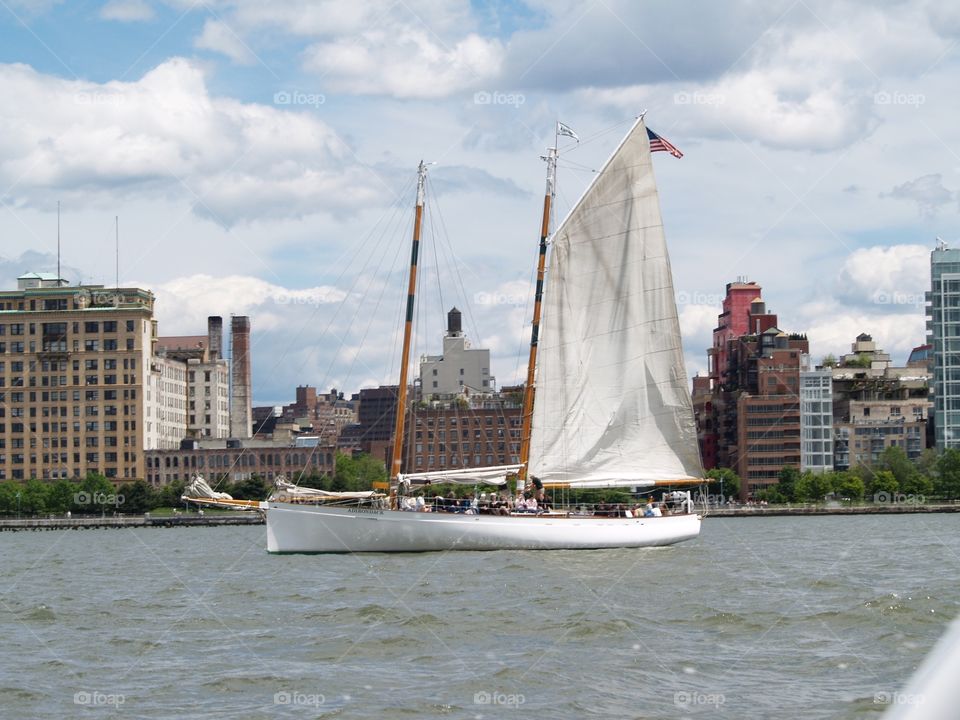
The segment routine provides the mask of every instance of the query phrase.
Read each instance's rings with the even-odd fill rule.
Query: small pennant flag
[[[563,123],[558,121],[557,124],[557,129],[556,131],[558,136],[565,136],[570,137],[579,142],[579,138],[577,134],[568,126]]]
[[[661,151],[668,152],[673,156],[679,159],[683,157],[683,153],[677,149],[674,145],[648,128],[647,129],[651,153]]]

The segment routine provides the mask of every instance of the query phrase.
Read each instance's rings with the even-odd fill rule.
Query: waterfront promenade
[[[706,513],[706,517],[761,517],[786,516],[857,515],[939,513],[960,513],[960,503],[943,504],[894,503],[889,504],[854,505],[826,504],[786,505],[761,506],[757,505],[741,505],[734,507],[710,508]]]

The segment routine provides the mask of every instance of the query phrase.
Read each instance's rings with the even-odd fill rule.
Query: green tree
[[[19,482],[9,481],[0,481],[0,513],[8,515],[16,514],[17,510],[17,504],[16,493],[21,490]]]
[[[78,492],[79,484],[66,479],[60,479],[47,486],[47,510],[50,512],[65,513],[72,508],[74,500],[74,495]]]
[[[787,502],[786,498],[780,491],[777,486],[773,486],[759,490],[755,493],[755,499],[759,501],[765,501],[770,504],[783,504]]]
[[[886,498],[896,495],[900,490],[900,486],[892,472],[888,470],[881,470],[874,473],[869,481],[866,485],[866,492],[868,496],[872,498],[874,502],[881,502]]]
[[[107,511],[113,512],[117,508],[111,504],[108,508],[104,503],[112,496],[116,497],[116,491],[113,485],[102,475],[94,473],[90,473],[79,483],[75,485],[75,493],[73,498],[72,507],[73,512],[84,514],[100,514]]]
[[[359,491],[372,489],[373,483],[387,481],[386,469],[383,462],[367,454],[360,454],[353,456],[338,452],[336,456],[336,467],[332,485],[332,489],[338,491]]]
[[[36,479],[31,479],[22,485],[21,490],[21,508],[23,513],[28,514],[33,514],[42,513],[47,511],[47,488],[46,484]]]
[[[932,481],[935,479],[939,468],[937,467],[939,456],[934,448],[926,448],[920,455],[915,462],[916,467],[919,473]]]
[[[865,486],[863,480],[858,475],[848,472],[837,472],[834,478],[834,491],[840,498],[848,498],[852,501],[859,501],[863,499],[865,492]]]
[[[228,491],[235,499],[256,500],[262,500],[268,497],[272,491],[272,487],[263,478],[255,474],[249,478],[238,481],[231,486]]]
[[[799,470],[795,467],[789,466],[785,466],[779,471],[777,488],[781,495],[789,502],[795,501],[799,499],[796,492],[796,486],[800,478]]]
[[[170,483],[160,488],[157,497],[155,507],[177,507],[182,505],[181,497],[184,491],[185,485],[184,481],[178,480]]]
[[[879,461],[876,466],[876,470],[889,470],[897,480],[899,488],[905,492],[907,487],[913,486],[919,473],[914,463],[910,461],[904,449],[898,446],[890,446],[881,453]]]
[[[125,513],[142,514],[156,508],[157,494],[150,485],[141,479],[132,482],[123,484],[117,489],[118,497],[122,496],[123,502],[119,504],[119,509]]]
[[[823,367],[836,367],[838,363],[836,357],[832,353],[828,353],[827,355],[822,358],[821,365]]]
[[[937,495],[946,499],[955,499],[960,497],[960,450],[949,448],[942,453],[937,462],[937,476],[934,481],[934,490]]]
[[[814,473],[809,470],[801,474],[795,485],[794,490],[796,499],[811,502],[822,502],[828,494],[833,493],[833,485],[832,478],[830,473]]]
[[[727,468],[717,468],[709,470],[706,474],[708,481],[708,493],[718,496],[722,494],[727,498],[736,497],[739,495],[740,483],[740,479],[734,470]]]

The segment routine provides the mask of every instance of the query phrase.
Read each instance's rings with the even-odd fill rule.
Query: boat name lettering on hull
[[[348,508],[348,512],[353,513],[370,514],[383,515],[385,511],[377,509],[352,508]]]

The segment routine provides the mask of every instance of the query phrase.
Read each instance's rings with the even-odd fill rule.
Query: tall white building
[[[495,392],[495,378],[490,375],[490,353],[488,349],[473,349],[462,331],[460,311],[455,307],[448,312],[448,328],[443,340],[443,354],[433,356],[425,355],[420,358],[420,375],[421,391],[424,398],[465,394],[490,393]]]
[[[931,386],[931,394],[934,405],[934,428],[937,451],[942,451],[948,448],[960,448],[960,249],[950,249],[941,240],[931,255],[931,290],[927,297],[927,336],[933,347],[933,382]]]
[[[833,395],[832,390],[833,374],[830,368],[811,369],[809,355],[803,355],[800,374],[801,467],[802,471],[825,472],[834,468],[833,428]]]

